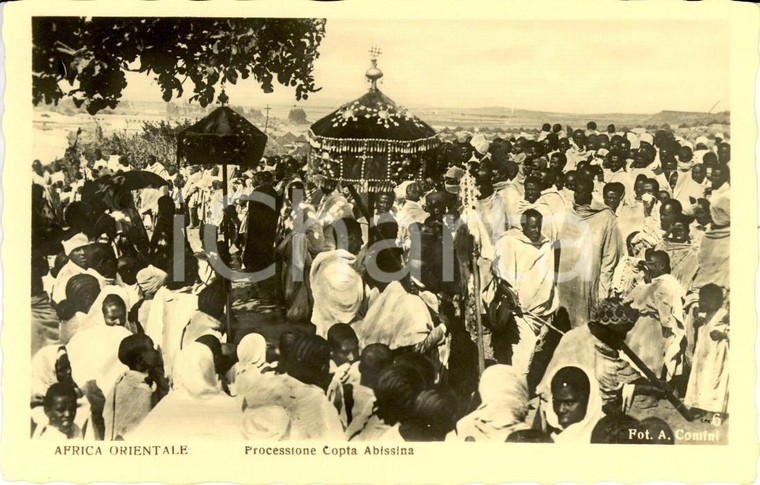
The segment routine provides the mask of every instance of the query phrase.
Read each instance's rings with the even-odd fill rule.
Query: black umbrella
[[[213,163],[214,164],[257,165],[262,158],[268,137],[245,118],[227,106],[221,106],[207,116],[178,134],[178,159],[190,165]]]
[[[147,188],[152,188],[157,189],[163,186],[168,185],[168,181],[164,179],[160,176],[150,171],[131,171],[105,175],[93,181],[89,181],[84,184],[82,191],[82,200],[87,201],[92,201],[101,200],[110,208],[115,209],[115,196],[122,191],[132,191]]]
[[[223,200],[226,208],[228,194],[227,165],[256,166],[262,158],[268,137],[244,117],[225,105],[228,98],[223,91],[219,98],[223,105],[207,116],[178,134],[177,160],[189,165],[208,164],[221,164],[223,175]],[[226,305],[227,333],[231,335],[231,289],[228,281],[224,285]]]

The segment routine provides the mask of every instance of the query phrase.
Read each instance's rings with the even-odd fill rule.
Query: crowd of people
[[[117,155],[82,158],[65,174],[57,164],[32,163],[32,345],[31,434],[40,439],[154,440],[207,437],[265,440],[594,442],[599,443],[674,443],[672,424],[646,411],[681,400],[685,420],[725,421],[728,396],[730,201],[730,145],[722,134],[690,140],[667,130],[599,131],[592,121],[585,130],[546,124],[536,133],[488,140],[482,133],[465,133],[439,147],[435,166],[418,179],[401,182],[391,191],[370,194],[315,176],[309,163],[292,157],[265,157],[256,167],[166,166],[154,156],[140,164],[167,183],[138,189],[124,182],[133,162]],[[227,267],[271,281],[272,295],[292,331],[245,332],[230,312]],[[189,237],[198,228],[201,247]],[[252,280],[253,292],[266,290]]]

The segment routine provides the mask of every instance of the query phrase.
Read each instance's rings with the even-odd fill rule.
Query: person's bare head
[[[549,166],[553,169],[558,172],[562,172],[565,167],[567,162],[567,158],[565,154],[560,152],[552,154],[550,159]]]
[[[541,213],[534,209],[527,209],[521,216],[521,224],[523,233],[532,243],[538,243],[542,237],[542,227],[543,217]]]
[[[708,314],[714,313],[722,307],[724,297],[722,288],[717,285],[712,283],[708,283],[699,290],[699,310]]]
[[[625,189],[624,184],[616,182],[612,182],[605,185],[603,193],[604,202],[613,212],[617,210],[621,202],[624,195]]]
[[[646,258],[646,275],[650,281],[658,277],[671,272],[670,259],[667,253],[661,250],[647,251]]]
[[[717,153],[719,162],[723,164],[730,162],[731,155],[730,144],[725,142],[723,142],[718,145]]]
[[[574,199],[576,204],[580,206],[591,204],[594,184],[592,179],[586,176],[578,176],[575,182]]]
[[[421,189],[418,183],[414,182],[408,184],[406,188],[406,196],[407,200],[410,200],[416,202],[420,200],[422,194]]]
[[[712,186],[712,190],[717,190],[730,180],[730,171],[728,167],[719,163],[712,168],[710,175],[710,179]]]
[[[697,222],[701,225],[706,226],[712,223],[712,218],[710,212],[710,203],[706,198],[701,198],[697,200],[694,209],[694,215]]]
[[[74,421],[76,417],[77,405],[77,395],[76,390],[73,384],[68,382],[56,382],[47,389],[43,402],[44,411],[49,421],[50,425],[68,437],[74,428]]]
[[[446,213],[446,202],[447,200],[445,192],[432,192],[426,196],[425,207],[427,212],[431,215],[436,217],[441,216]]]
[[[670,227],[677,218],[681,216],[683,211],[681,203],[676,199],[669,199],[661,204],[660,209],[661,228],[666,231],[670,231]]]
[[[375,387],[379,373],[393,364],[393,356],[391,350],[387,345],[379,343],[375,343],[366,346],[363,350],[361,354],[359,366],[359,371],[361,375],[361,384],[372,389]]]
[[[541,195],[542,187],[542,183],[540,179],[532,176],[527,178],[524,183],[524,197],[526,201],[532,204],[536,202]]]
[[[349,324],[341,323],[337,323],[328,329],[327,337],[327,341],[330,348],[331,357],[334,363],[339,366],[346,363],[351,364],[359,358],[359,343],[358,338],[354,330]]]
[[[677,243],[686,243],[690,241],[689,229],[692,219],[688,216],[683,214],[676,218],[670,227],[670,231],[667,235],[667,240]]]
[[[375,205],[375,210],[376,214],[384,214],[389,213],[393,206],[395,198],[395,194],[392,192],[383,192],[377,194]]]
[[[706,171],[705,166],[701,163],[697,163],[692,167],[691,172],[691,176],[694,181],[701,184],[704,180],[706,176]]]
[[[104,319],[106,326],[125,326],[126,322],[126,315],[127,311],[125,302],[121,297],[115,294],[110,294],[103,299],[102,310]]]
[[[586,143],[587,141],[586,136],[583,130],[577,129],[579,130],[575,130],[572,136],[573,142],[580,148],[584,148],[586,147]]]

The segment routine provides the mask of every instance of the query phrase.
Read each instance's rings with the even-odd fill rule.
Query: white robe
[[[715,315],[698,330],[698,337],[693,359],[693,364],[684,401],[687,406],[718,413],[727,412],[729,369],[728,360],[729,342],[725,339],[714,341],[709,335],[714,329],[726,333],[728,329],[728,312],[724,309],[720,309]]]

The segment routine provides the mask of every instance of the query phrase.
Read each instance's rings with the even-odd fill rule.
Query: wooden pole
[[[679,398],[675,394],[673,390],[667,382],[660,380],[632,350],[623,342],[620,349],[628,356],[645,375],[649,381],[656,385],[664,390],[666,398],[685,419],[690,422],[694,420],[690,412]]]
[[[223,284],[226,310],[226,320],[227,338],[231,340],[231,313],[232,309],[231,304],[231,281],[225,278],[224,285]],[[228,182],[227,163],[222,163],[223,177],[223,210],[228,206]],[[217,228],[217,239],[218,237],[218,231],[221,230],[221,226]],[[224,220],[224,210],[223,212],[222,220]]]
[[[693,418],[689,410],[677,396],[669,384],[657,376],[624,341],[624,336],[617,334],[604,325],[591,323],[590,322],[589,327],[590,332],[601,341],[610,347],[617,350],[622,350],[651,383],[664,391],[665,397],[686,420],[692,422]]]
[[[368,196],[368,212],[371,218],[372,217],[374,216],[375,197],[375,193],[368,193],[367,198]],[[372,222],[368,218],[367,223],[369,224]]]
[[[476,343],[478,350],[478,363],[479,375],[482,375],[485,369],[485,354],[482,321],[482,301],[481,296],[480,273],[478,262],[478,256],[476,251],[473,251],[471,262],[472,266],[472,275],[474,279],[474,290],[476,321]],[[473,236],[469,236],[472,238],[474,246],[474,240]]]

